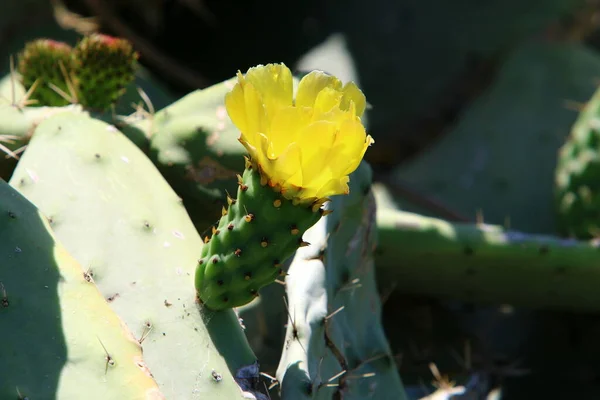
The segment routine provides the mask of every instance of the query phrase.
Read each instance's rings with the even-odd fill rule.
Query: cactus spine
[[[63,106],[73,103],[78,103],[89,109],[102,111],[106,110],[124,94],[126,85],[134,80],[139,55],[127,40],[99,34],[92,34],[81,39],[74,48],[65,43],[44,39],[38,39],[27,44],[19,56],[19,71],[22,83],[26,90],[31,90],[31,99],[37,101],[36,106]]]
[[[39,39],[28,43],[20,54],[18,67],[23,84],[28,90],[33,88],[31,100],[36,100],[36,106],[64,106],[70,103],[68,99],[64,94],[69,94],[73,88],[69,86],[70,74],[73,68],[72,48],[68,44],[48,39]]]
[[[100,110],[108,109],[125,91],[126,85],[133,81],[139,55],[133,50],[132,46],[127,40],[99,34],[94,34],[83,38],[73,50],[74,68],[74,73],[76,77],[79,101],[87,107]]]

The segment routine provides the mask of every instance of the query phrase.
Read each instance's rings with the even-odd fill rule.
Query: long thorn
[[[10,57],[10,61],[11,89],[11,103],[14,107],[15,106],[17,105],[16,98],[16,74],[13,55],[11,53]]]

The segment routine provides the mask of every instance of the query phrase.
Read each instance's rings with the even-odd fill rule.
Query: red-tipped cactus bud
[[[115,103],[125,91],[125,87],[134,79],[137,62],[139,55],[134,50],[130,42],[124,39],[112,37],[100,34],[93,34],[82,39],[74,49],[75,69],[75,74],[77,78],[78,96],[81,104],[92,109],[105,110]]]
[[[48,39],[38,39],[28,43],[19,55],[18,71],[22,78],[22,83],[28,91],[34,84],[38,85],[34,88],[30,99],[38,101],[32,105],[41,106],[63,106],[69,104],[69,100],[66,98],[65,94],[70,94],[67,75],[72,69],[72,48],[68,44]],[[63,94],[58,94],[61,90]]]

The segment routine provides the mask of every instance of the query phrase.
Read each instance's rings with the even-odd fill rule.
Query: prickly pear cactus
[[[74,68],[74,73],[76,77],[79,101],[87,107],[93,109],[104,110],[110,107],[125,91],[126,86],[134,80],[138,54],[127,40],[99,34],[92,34],[82,39],[73,50]]]
[[[18,70],[22,78],[22,82],[27,90],[32,90],[31,99],[38,101],[32,105],[45,106],[63,106],[70,103],[69,99],[64,94],[70,95],[74,88],[68,84],[71,78],[74,62],[72,55],[72,48],[68,44],[49,39],[40,39],[27,43],[19,57]]]
[[[370,190],[371,168],[365,163],[350,178],[350,195],[337,197],[330,204],[334,212],[322,219],[306,232],[306,238],[314,245],[301,249],[297,252],[285,279],[289,317],[285,344],[277,374],[281,387],[281,397],[285,399],[361,399],[365,398],[399,400],[407,398],[381,324],[380,316],[381,305],[376,287],[374,265],[372,254],[376,239],[375,216],[375,202]]]
[[[229,199],[229,207],[223,210],[223,215],[217,227],[213,229],[211,238],[206,237],[196,276],[196,287],[204,304],[211,309],[219,309],[242,306],[248,303],[258,296],[259,289],[272,282],[279,276],[285,274],[281,266],[282,261],[290,257],[296,249],[309,244],[302,240],[302,234],[320,218],[324,211],[317,206],[314,212],[312,207],[298,207],[277,192],[261,187],[261,176],[248,161],[243,177],[240,177],[237,199]]]
[[[136,399],[143,400],[164,398],[146,367],[139,344],[108,305],[84,270],[55,237],[45,217],[28,201],[4,181],[0,180],[0,301],[0,384],[0,399]]]
[[[47,119],[39,125],[10,182],[16,188],[39,207],[50,219],[52,227],[60,239],[86,270],[111,306],[129,327],[143,348],[145,359],[159,386],[167,398],[184,399],[261,397],[252,385],[258,377],[258,366],[233,310],[203,314],[197,305],[194,287],[194,270],[203,245],[179,199],[145,155],[119,131],[110,125],[85,115],[70,115],[64,113]]]
[[[238,176],[238,199],[228,199],[229,207],[222,209],[222,217],[212,230],[212,238],[206,237],[202,255],[196,271],[196,287],[200,299],[207,308],[216,310],[245,305],[256,297],[260,288],[275,281],[276,276],[284,274],[279,265],[291,256],[295,250],[309,244],[302,239],[303,232],[329,212],[321,208],[334,195],[348,194],[348,175],[357,168],[366,150],[374,141],[367,135],[360,118],[366,106],[366,98],[353,82],[343,85],[337,78],[315,70],[302,78],[295,96],[291,71],[283,64],[269,64],[250,68],[245,76],[238,72],[237,81],[225,98],[226,111],[240,131],[239,140],[248,152],[244,176]]]
[[[560,150],[556,174],[556,186],[555,190],[558,228],[561,234],[582,239],[589,239],[600,235],[600,142],[600,90],[598,90],[586,105],[572,129],[569,139]]]
[[[138,54],[127,40],[100,34],[92,34],[81,39],[74,48],[65,43],[47,39],[40,39],[27,43],[19,58],[19,71],[22,83],[27,91],[31,91],[30,99],[36,101],[37,106],[62,106],[72,103],[78,103],[91,110],[104,111],[114,104],[126,91],[128,85],[134,80],[137,67]]]

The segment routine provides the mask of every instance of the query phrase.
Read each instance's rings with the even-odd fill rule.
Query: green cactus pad
[[[0,104],[0,178],[9,180],[12,173],[23,150],[29,141],[37,125],[47,118],[61,112],[79,113],[83,112],[80,106],[52,107],[25,107],[21,108],[6,104]]]
[[[406,400],[407,397],[381,323],[381,301],[376,287],[373,251],[377,233],[375,229],[375,202],[370,190],[371,168],[364,162],[350,177],[350,195],[336,196],[330,204],[336,211],[322,219],[305,233],[305,237],[315,245],[297,251],[285,279],[289,314],[285,343],[276,376],[280,383],[281,398],[299,400],[351,399]]]
[[[119,99],[125,92],[127,85],[134,80],[137,63],[138,55],[127,40],[99,34],[93,34],[82,39],[74,49],[75,73],[77,80],[79,102],[89,108],[101,110],[107,109]]]
[[[48,39],[40,39],[27,43],[24,49],[19,56],[18,70],[22,78],[22,83],[28,91],[35,84],[37,85],[29,99],[38,101],[33,105],[40,106],[63,106],[69,104],[70,101],[50,86],[55,86],[66,94],[70,94],[70,90],[67,83],[67,78],[73,66],[72,49],[68,44]]]
[[[230,205],[212,233],[212,238],[206,238],[196,272],[196,288],[202,302],[209,308],[214,310],[236,307],[249,303],[257,296],[260,288],[275,281],[278,276],[284,274],[280,264],[291,256],[295,250],[307,243],[302,240],[303,233],[318,221],[324,211],[317,207],[296,206],[268,186],[262,186],[260,173],[248,163],[248,167],[240,178],[237,199],[230,201]]]
[[[157,113],[154,119],[154,132],[151,139],[151,150],[149,156],[166,179],[182,199],[197,229],[202,231],[219,219],[221,208],[226,205],[226,192],[234,193],[236,189],[236,175],[243,172],[244,166],[243,156],[246,152],[245,148],[238,142],[239,132],[228,116],[224,104],[224,97],[234,84],[232,79],[208,88],[192,92]]]
[[[375,255],[380,285],[386,289],[392,286],[400,293],[426,295],[438,298],[463,300],[470,302],[505,304],[534,308],[598,312],[600,308],[600,268],[600,245],[595,241],[580,241],[508,230],[498,225],[455,223],[385,207],[379,203],[377,215],[378,245]]]
[[[110,308],[84,270],[55,237],[46,218],[28,201],[4,181],[0,181],[0,303],[0,399],[51,399],[60,400],[83,399],[130,399],[134,400],[163,399],[142,358],[141,347]]]
[[[194,284],[194,272],[203,244],[179,199],[147,157],[115,127],[88,116],[63,113],[44,120],[36,129],[26,152],[19,162],[10,183],[35,204],[50,218],[56,235],[79,262],[90,271],[99,290],[141,343],[145,360],[164,395],[170,399],[243,399],[242,389],[252,391],[253,387],[243,383],[258,380],[258,368],[254,367],[256,361],[233,310],[206,313],[197,305]],[[226,347],[212,338],[226,339]]]
[[[582,239],[588,239],[600,236],[600,90],[598,90],[587,104],[574,125],[569,139],[560,150],[558,163],[556,171],[556,183],[555,192],[558,228],[561,234]]]

